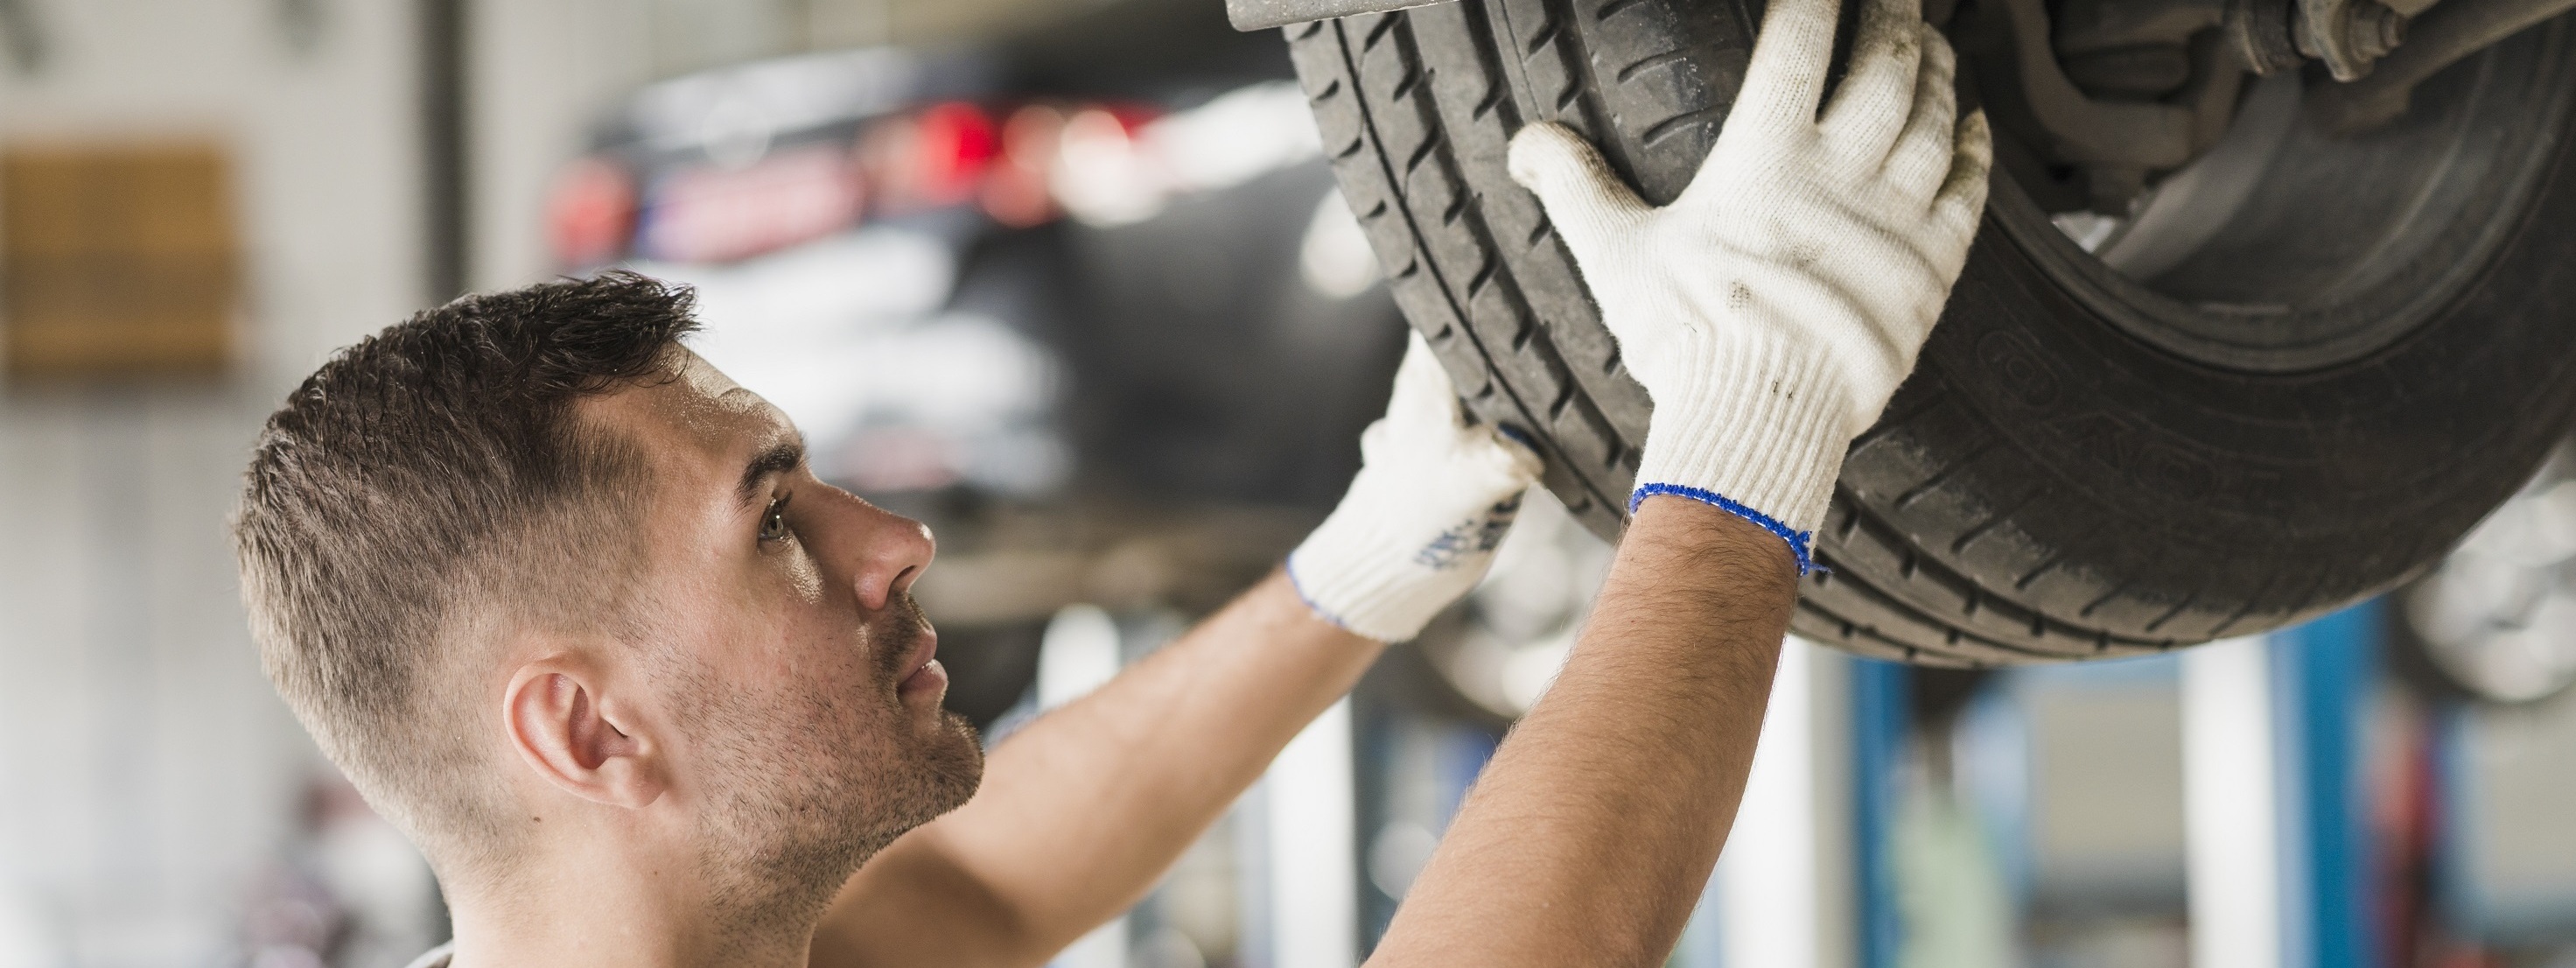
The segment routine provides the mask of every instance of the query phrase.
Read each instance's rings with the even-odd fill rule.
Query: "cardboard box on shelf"
[[[229,160],[221,147],[195,143],[26,145],[0,149],[0,356],[12,378],[118,378],[217,374],[229,367],[241,293],[237,222]]]

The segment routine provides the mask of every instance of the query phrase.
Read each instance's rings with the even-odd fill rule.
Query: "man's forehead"
[[[795,430],[780,411],[693,352],[682,347],[676,351],[672,378],[631,385],[584,401],[596,416],[642,444],[662,473],[681,473],[693,477],[704,475],[729,486],[748,458],[777,444],[795,441]]]

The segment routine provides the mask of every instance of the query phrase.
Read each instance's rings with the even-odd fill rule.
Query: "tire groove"
[[[1483,288],[1492,281],[1499,269],[1499,261],[1489,257],[1467,284],[1466,291],[1471,299],[1480,293]]]
[[[1647,0],[1607,0],[1595,10],[1593,18],[1595,22],[1605,22],[1616,14],[1643,3]]]
[[[1534,55],[1550,46],[1562,29],[1562,24],[1552,17],[1546,23],[1542,24],[1538,32],[1527,44],[1525,55]]]
[[[1513,99],[1515,58],[1505,58],[1500,53],[1507,45],[1498,40],[1493,21],[1493,10],[1484,2],[1467,0],[1457,5],[1467,32],[1475,41],[1473,52],[1478,67],[1489,79],[1486,97],[1471,114],[1472,119],[1480,120],[1488,114],[1500,113],[1496,120],[1507,133],[1521,124],[1521,116]],[[1506,22],[1505,35],[1510,30]]]
[[[2124,579],[2112,585],[2110,589],[2078,610],[2079,617],[2088,618],[2101,607],[2116,599],[2125,592],[2131,583],[2130,579]]]
[[[1973,465],[1980,459],[2000,446],[2001,440],[1990,440],[1981,444],[1966,455],[1956,459],[1936,472],[1932,476],[1908,489],[1891,502],[1890,507],[1896,510],[1903,510],[1945,485]]]
[[[2153,634],[2188,609],[2202,592],[2202,586],[2196,586],[2187,593],[2168,610],[2144,626],[2144,630]]]
[[[1434,133],[1412,152],[1403,165],[1404,175],[1408,178],[1425,163],[1440,146],[1445,139]]]
[[[2278,581],[2281,571],[2267,571],[2263,579],[2236,610],[2208,632],[2212,639],[2223,637],[2225,631],[2250,616],[2262,599]]]
[[[1648,127],[1639,140],[1650,147],[1692,124],[1722,118],[1727,108],[1719,106],[1712,106],[1682,113],[1661,120]]]
[[[1380,19],[1368,30],[1361,47],[1363,51],[1374,49],[1388,33],[1392,31],[1404,16],[1402,10],[1379,15]],[[1350,73],[1355,78],[1360,74],[1355,66]]]
[[[1941,408],[1950,401],[1944,396],[1935,396],[1931,400],[1895,416],[1883,414],[1878,422],[1855,437],[1847,448],[1847,453],[1855,453],[1866,446],[1905,428],[1916,419]]]
[[[1651,55],[1631,63],[1619,69],[1613,77],[1621,84],[1629,83],[1636,75],[1648,70],[1685,60],[1688,55],[1679,49],[1674,49]]]
[[[1389,99],[1399,101],[1407,99],[1414,89],[1423,83],[1429,77],[1429,71],[1421,69],[1407,71],[1390,90]]]
[[[2014,585],[2016,591],[2025,591],[2039,577],[2060,566],[2064,560],[2065,555],[2061,552],[2046,559],[2039,565],[2017,578]]]
[[[2028,507],[2037,499],[2039,493],[2035,491],[2014,502],[2004,510],[1990,514],[1984,519],[1964,532],[1950,544],[1950,553],[1955,556],[1963,554],[1966,548]]]

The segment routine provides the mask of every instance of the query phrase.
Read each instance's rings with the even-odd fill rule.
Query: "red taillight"
[[[576,160],[559,173],[547,200],[546,221],[548,236],[558,263],[565,268],[586,268],[611,262],[623,254],[633,228],[637,205],[635,182],[623,167],[597,157]]]
[[[919,200],[930,205],[953,204],[971,199],[981,178],[1001,152],[1002,144],[999,128],[990,116],[974,105],[961,102],[950,102],[930,106],[917,115],[912,167],[917,174]]]
[[[979,201],[988,215],[1008,227],[1026,227],[1040,224],[1054,217],[1058,211],[1049,181],[1064,126],[1064,114],[1050,105],[1030,104],[1013,111],[1001,129],[1001,154],[990,170]]]
[[[881,210],[898,213],[953,205],[972,200],[1003,150],[999,126],[985,110],[964,102],[942,102],[905,115],[883,119],[869,126],[856,146],[858,163]]]

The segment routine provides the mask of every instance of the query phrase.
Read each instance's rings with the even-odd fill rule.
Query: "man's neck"
[[[802,968],[807,964],[814,927],[806,918],[720,912],[694,862],[640,856],[613,848],[584,851],[558,847],[551,862],[520,868],[506,885],[484,890],[460,889],[449,897],[456,944],[450,968],[506,968],[533,965],[567,968],[699,968],[703,966],[740,966],[744,968]]]

